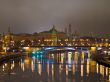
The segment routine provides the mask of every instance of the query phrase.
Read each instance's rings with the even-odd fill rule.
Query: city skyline
[[[20,1],[14,0],[9,0],[11,1],[3,0],[5,1],[1,1],[0,6],[0,30],[1,28],[0,33],[6,32],[9,25],[10,23],[10,28],[11,26],[13,32],[16,33],[24,33],[24,30],[26,34],[27,33],[41,32],[46,30],[51,29],[53,24],[56,25],[56,29],[60,30],[61,31],[66,27],[68,27],[68,24],[71,23],[72,25],[72,29],[75,30],[79,31],[82,34],[88,34],[88,32],[92,32],[95,34],[110,34],[109,30],[110,24],[110,18],[109,14],[110,12],[109,7],[110,7],[109,3],[110,1],[104,0],[91,1],[85,0],[78,1],[76,0],[68,0],[70,1],[62,0],[30,0],[32,1],[26,0],[22,0],[24,1],[18,0]]]
[[[77,30],[73,30],[72,28],[72,24],[68,24],[68,27],[63,28],[65,29],[60,30],[56,28],[58,26],[52,25],[54,26],[50,26],[52,27],[47,30],[45,30],[40,32],[26,33],[28,32],[17,33],[13,32],[12,26],[11,28],[9,24],[9,26],[5,32],[0,33],[2,35],[10,34],[15,35],[32,35],[37,34],[50,32],[54,27],[55,29],[58,33],[64,33],[68,36],[75,37],[75,36],[82,37],[94,37],[101,38],[101,37],[105,38],[103,37],[108,38],[110,37],[110,34],[104,33],[106,34],[100,34],[102,33],[96,34],[93,33],[95,32],[89,32],[85,34],[83,33],[81,33]]]

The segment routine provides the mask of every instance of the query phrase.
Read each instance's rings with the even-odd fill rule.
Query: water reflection
[[[42,69],[42,64],[38,64],[38,69],[37,67],[39,75],[41,75]]]
[[[86,67],[87,71],[87,76],[89,76],[90,68],[90,59],[87,59],[87,69]]]
[[[110,68],[106,67],[103,66],[98,64],[94,61],[90,59],[90,52],[86,53],[83,51],[78,52],[78,51],[71,52],[69,51],[70,52],[58,53],[48,53],[45,58],[41,60],[37,59],[34,57],[30,58],[32,57],[21,58],[17,60],[19,61],[12,60],[9,62],[5,63],[1,66],[0,67],[0,82],[6,82],[7,78],[8,80],[8,82],[25,82],[23,81],[30,82],[94,82],[99,82],[101,81],[106,82],[110,81]],[[55,61],[54,63],[53,61],[54,59]],[[8,78],[11,77],[11,79]],[[14,77],[13,75],[14,73]],[[52,64],[51,62],[52,61]]]
[[[20,64],[22,71],[25,71],[24,63],[22,59],[21,58]]]

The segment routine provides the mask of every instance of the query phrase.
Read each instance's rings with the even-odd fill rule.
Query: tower
[[[94,37],[93,32],[88,33],[90,34],[90,37]]]
[[[78,38],[79,36],[77,30],[75,30],[74,33],[74,38]]]
[[[66,27],[65,28],[65,33],[67,36],[68,32],[68,31]]]
[[[4,41],[5,39],[4,40],[5,36],[3,31],[2,38],[2,43],[3,41],[2,45],[2,49],[4,49],[5,45]],[[6,50],[5,49],[5,51],[6,51]]]
[[[10,25],[8,28],[8,33],[11,33],[10,29]]]
[[[51,30],[53,43],[52,44],[53,46],[57,46],[57,29],[56,31],[54,24],[53,27]]]
[[[4,37],[4,42],[6,47],[7,47],[11,44],[10,43],[13,38],[12,34],[10,30],[10,25],[8,28],[8,32],[7,33]]]
[[[72,25],[70,24],[69,23],[68,32],[69,37],[72,37]]]

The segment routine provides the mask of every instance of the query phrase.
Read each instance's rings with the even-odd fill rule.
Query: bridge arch
[[[76,52],[75,54],[79,55],[78,51],[77,53],[76,50],[74,47],[59,47],[61,48],[57,47],[46,47],[48,48],[44,48],[42,49],[37,51],[33,51],[31,55],[33,57],[39,60],[45,59],[46,60],[50,61],[54,61],[54,57],[53,56],[53,60],[47,60],[49,59],[45,57],[48,55],[46,54],[51,53],[51,56],[55,54],[53,53],[58,53],[61,52],[59,53],[68,52],[68,54],[69,55],[65,56],[68,60],[72,60],[70,59],[74,57],[73,56],[72,53],[75,52]],[[82,55],[83,54],[82,58],[83,56],[84,58],[84,54],[83,53],[86,53],[84,52],[82,53],[81,51]],[[62,57],[65,55],[60,55]],[[70,63],[70,62],[71,61],[67,62]],[[56,54],[55,56],[57,56]],[[87,53],[88,53],[88,52],[87,51]],[[77,58],[76,57],[76,59],[77,59]]]

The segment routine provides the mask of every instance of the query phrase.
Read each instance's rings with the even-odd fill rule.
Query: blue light
[[[55,48],[52,47],[47,47],[49,48],[45,48],[45,50],[50,50]]]
[[[35,52],[38,54],[40,52]]]
[[[41,58],[44,56],[40,55]]]
[[[44,52],[40,51],[41,54]]]
[[[34,54],[37,52],[34,52],[36,51],[32,52]]]
[[[33,56],[32,59],[35,59],[35,56]]]
[[[37,57],[38,58],[39,58],[38,54]]]
[[[75,48],[68,47],[64,48],[70,50],[75,50]]]

